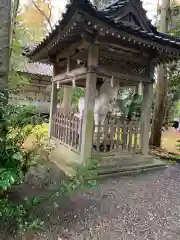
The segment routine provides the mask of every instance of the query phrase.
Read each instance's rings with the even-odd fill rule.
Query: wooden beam
[[[81,68],[74,69],[68,72],[67,72],[60,74],[57,75],[53,77],[53,82],[57,82],[58,81],[60,82],[69,78],[73,79],[71,78],[75,77],[76,79],[76,77],[86,74],[87,70],[85,67],[79,67]]]
[[[67,77],[69,78],[62,79],[60,82],[61,85],[67,85],[71,86],[72,84],[72,77]],[[86,72],[85,74],[79,75],[75,77],[76,85],[76,87],[79,83],[78,84],[79,80],[84,80],[84,86],[85,86]]]
[[[129,54],[124,54],[123,52],[119,53],[118,53],[115,49],[113,53],[113,51],[109,51],[108,49],[104,50],[101,50],[100,53],[100,58],[107,57],[107,56],[115,58],[118,60],[129,61],[136,63],[136,62],[139,63],[146,64],[148,61],[148,59],[143,57],[139,55]]]
[[[113,76],[115,79],[120,80],[124,79],[125,80],[136,82],[148,82],[146,83],[150,82],[150,79],[147,77],[145,77],[140,75],[136,75],[131,73],[127,73],[115,72],[108,71],[104,68],[102,67],[98,67],[96,71],[98,75],[98,76],[103,77],[101,78],[107,77],[111,78]]]
[[[58,53],[56,58],[57,62],[59,60],[57,59],[66,58],[73,56],[77,50],[88,49],[89,43],[87,42],[83,39],[80,39],[82,40],[76,42],[72,44],[67,48],[66,48]]]

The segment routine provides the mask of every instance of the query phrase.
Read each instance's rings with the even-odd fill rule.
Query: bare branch
[[[32,2],[35,8],[43,15],[49,26],[52,32],[53,28],[53,26],[52,26],[50,18],[52,13],[52,9],[49,7],[50,3],[49,5],[48,3],[48,7],[50,11],[50,16],[48,17],[43,10],[39,8],[39,6],[34,2],[36,1],[32,0]]]
[[[49,21],[50,21],[52,14],[52,7],[49,1],[48,5],[49,13]],[[52,30],[52,29],[51,28],[51,30]]]

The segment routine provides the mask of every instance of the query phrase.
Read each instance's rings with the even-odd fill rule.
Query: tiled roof
[[[19,73],[20,72],[32,74],[36,75],[47,76],[52,77],[53,73],[53,69],[51,65],[42,63],[34,62],[36,63],[30,62],[29,62],[25,60],[26,61],[22,62],[18,68]]]
[[[58,34],[59,34],[59,30],[62,30],[67,22],[73,14],[77,8],[83,9],[84,10],[88,12],[92,15],[110,24],[114,27],[122,31],[132,34],[132,36],[136,36],[144,38],[148,40],[162,44],[168,45],[179,49],[180,47],[180,38],[176,37],[169,36],[168,34],[164,34],[157,32],[156,28],[154,27],[145,15],[146,11],[141,7],[142,13],[143,11],[143,16],[149,23],[152,31],[150,32],[143,30],[138,27],[134,27],[129,25],[122,22],[121,21],[117,23],[112,17],[111,19],[111,12],[126,5],[130,1],[135,1],[139,2],[142,7],[142,3],[140,3],[140,0],[116,0],[111,3],[102,9],[98,10],[93,6],[89,0],[71,0],[71,2],[67,5],[66,10],[67,11],[63,14],[62,18],[54,28],[52,32],[48,34],[40,44],[33,49],[28,51],[27,56],[30,56],[29,57],[33,56],[44,47],[53,40],[54,36],[59,36],[59,40],[54,43],[55,45],[59,42],[61,38]],[[62,35],[62,39],[65,39],[68,35],[68,33],[63,36]]]
[[[111,1],[110,4],[107,5],[100,10],[102,10],[108,12],[108,11],[117,10],[115,9],[120,8],[124,6],[128,3],[129,3],[129,0],[114,0],[116,1]]]
[[[147,12],[143,7],[141,2],[139,0],[113,0],[115,1],[111,1],[110,4],[107,5],[103,8],[100,10],[104,12],[107,18],[114,18],[113,13],[122,8],[126,6],[131,2],[131,3],[133,2],[134,4],[139,6],[140,10],[143,15],[144,18],[147,22],[149,26],[152,31],[157,32],[156,29],[156,27],[152,25],[151,21],[148,18],[146,14]],[[137,1],[137,5],[135,2]],[[139,1],[139,5],[138,3]]]

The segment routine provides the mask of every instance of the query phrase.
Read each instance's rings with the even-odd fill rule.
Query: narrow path
[[[67,239],[72,240],[89,240],[93,239],[112,240],[146,240],[176,240],[180,239],[180,165],[170,166],[167,170],[159,172],[155,172],[147,174],[139,175],[135,177],[126,177],[119,179],[108,180],[94,189],[82,195],[78,194],[68,205],[66,209],[62,211],[57,208],[49,212],[49,216],[46,222],[46,234],[41,235],[37,239],[63,240]]]
[[[45,203],[38,211],[38,216],[42,218],[45,222],[45,230],[37,235],[33,240],[147,240],[180,240],[180,165],[170,165],[166,170],[143,174],[132,177],[123,177],[104,181],[95,188],[88,191],[82,194],[79,193],[73,196],[71,200],[66,202],[66,207],[62,204],[61,199],[55,203]],[[40,170],[40,177],[30,175],[28,182],[24,186],[16,191],[16,195],[23,197],[26,195],[32,195],[47,192],[56,184],[59,184],[62,178],[57,167],[49,164],[48,168]],[[4,229],[0,228],[0,240],[15,239],[7,236],[8,229]]]

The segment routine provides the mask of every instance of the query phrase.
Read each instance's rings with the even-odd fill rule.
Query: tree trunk
[[[0,30],[0,92],[1,94],[5,94],[5,98],[3,98],[3,102],[5,105],[8,101],[8,78],[9,68],[10,48],[10,41],[11,21],[11,0],[1,0],[0,3],[0,25],[1,23]]]
[[[154,108],[152,125],[150,141],[150,145],[158,147],[162,146],[161,145],[162,128],[165,114],[165,106],[167,94],[168,83],[166,71],[166,66],[161,65],[158,70],[158,74],[156,88],[156,95],[155,104]],[[170,9],[170,0],[163,0],[162,2],[160,20],[160,32],[167,33],[168,29],[168,24]]]

